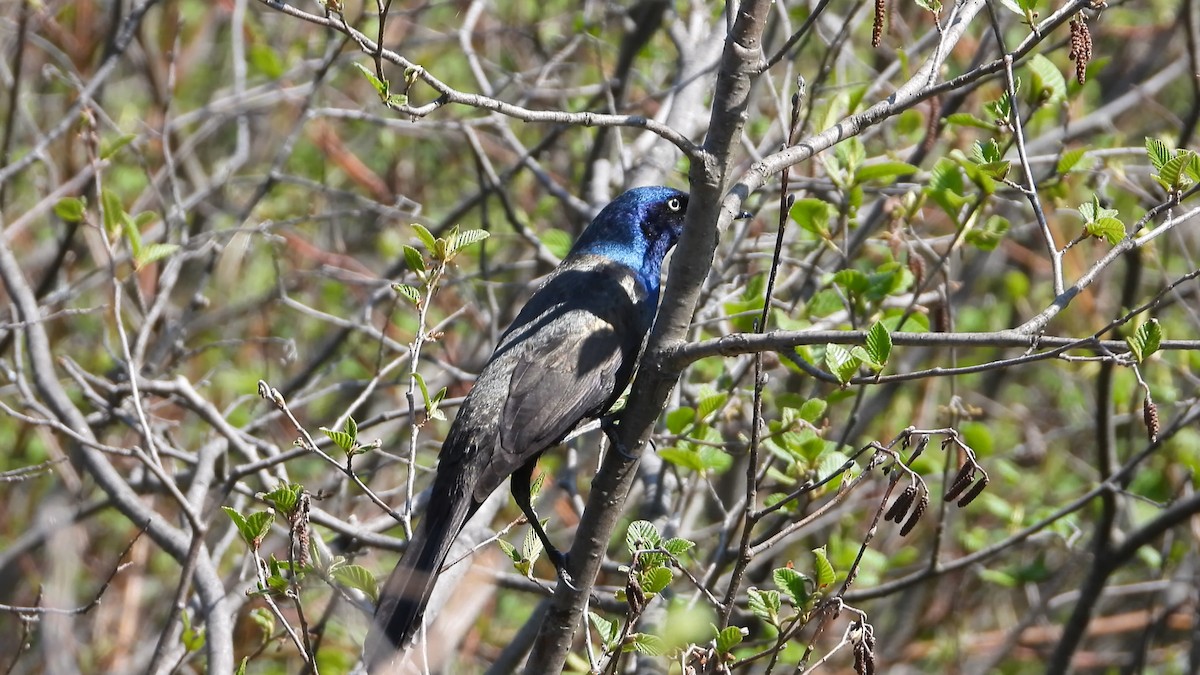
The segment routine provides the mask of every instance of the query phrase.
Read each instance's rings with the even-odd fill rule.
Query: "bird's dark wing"
[[[631,349],[611,323],[593,315],[571,317],[570,330],[556,330],[562,326],[552,324],[539,335],[540,349],[523,349],[516,358],[509,389],[499,420],[500,442],[494,450],[491,460],[473,489],[476,499],[493,491],[516,469],[562,439],[585,417],[600,415],[627,384],[639,344]]]
[[[491,451],[491,458],[472,491],[478,500],[498,487],[513,471],[558,442],[585,418],[602,415],[629,382],[648,324],[648,317],[642,304],[644,293],[630,273],[606,266],[564,270],[535,294],[497,353],[498,364],[490,364],[510,373],[498,420],[499,441]]]

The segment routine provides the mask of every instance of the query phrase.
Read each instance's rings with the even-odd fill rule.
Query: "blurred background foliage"
[[[355,459],[355,474],[394,509],[404,509],[410,438],[417,438],[419,466],[432,468],[447,421],[409,416],[410,350],[419,333],[427,340],[417,370],[450,416],[509,319],[594,213],[636,176],[686,188],[687,161],[648,131],[523,122],[470,106],[447,106],[421,119],[388,109],[356,64],[378,72],[353,39],[258,2],[178,0],[141,4],[111,0],[9,1],[0,23],[3,235],[38,303],[60,383],[86,419],[90,437],[147,507],[180,528],[188,519],[165,482],[186,493],[209,528],[201,540],[235,610],[234,661],[257,673],[301,671],[304,662],[278,620],[299,621],[294,605],[267,612],[245,544],[219,505],[251,514],[282,480],[300,484],[313,496],[313,535],[327,551],[385,575],[403,541],[402,530],[336,466],[291,447],[297,431],[257,390],[260,379],[277,388],[301,423],[339,462],[344,460],[316,430],[353,416],[362,442],[383,442]],[[772,570],[789,566],[817,580],[821,546],[839,582],[857,565],[857,578],[846,599],[874,625],[876,665],[890,672],[1037,672],[1054,649],[1090,570],[1095,524],[1109,518],[1117,540],[1194,494],[1200,449],[1197,426],[1170,427],[1196,412],[1200,350],[1163,350],[1133,368],[1082,350],[1065,358],[873,384],[864,368],[852,385],[816,380],[790,356],[766,352],[759,496],[767,503],[856,459],[853,469],[763,519],[751,539],[757,544],[818,511],[825,513],[754,557],[729,623],[747,630],[727,662],[762,673],[768,660],[738,661],[773,649],[790,670],[813,639],[819,656],[835,646],[847,616],[814,637],[815,622],[784,643],[745,589],[777,589]],[[1015,155],[1002,72],[963,82],[790,169],[790,191],[800,201],[781,217],[778,179],[746,200],[755,217],[724,230],[691,330],[696,341],[755,329],[779,225],[786,228],[768,329],[865,330],[876,322],[909,332],[992,333],[1018,327],[1054,302],[1053,269]],[[139,531],[77,457],[80,437],[32,385],[23,318],[6,295],[0,425],[0,602],[15,606],[84,607],[102,592],[102,603],[71,616],[0,613],[0,664],[14,672],[137,672],[165,648],[167,670],[206,671],[203,605],[189,595],[180,618],[172,609],[182,563],[145,536],[123,553]],[[1096,267],[1115,242],[1086,236],[1080,208],[1096,198],[1128,229],[1170,197],[1146,152],[1146,138],[1194,149],[1200,98],[1196,0],[1133,0],[1085,10],[1093,55],[1080,84],[1067,25],[1056,27],[1016,67],[1018,112],[1047,227],[1060,246],[1067,285]],[[450,86],[536,110],[609,111],[652,118],[669,110],[690,138],[702,139],[727,10],[720,3],[482,2],[430,0],[391,7],[382,41]],[[754,388],[753,357],[702,358],[687,369],[645,458],[627,516],[698,544],[679,562],[721,598],[740,534]],[[807,137],[888,96],[927,56],[936,27],[929,3],[887,3],[880,47],[871,47],[872,9],[864,3],[783,2],[771,9],[763,44],[770,55],[816,10],[824,13],[755,87],[734,175],[784,144],[796,76],[805,78],[797,138]],[[1074,662],[1079,671],[1187,672],[1200,662],[1197,616],[1200,521],[1195,511],[1142,546],[1109,577]],[[1200,322],[1195,282],[1165,287],[1199,268],[1195,220],[1181,220],[1156,239],[1121,257],[1046,326],[1046,336],[1123,338],[1153,315],[1166,339],[1195,340]],[[932,505],[910,535],[886,522],[863,544],[890,481],[858,451],[872,441],[887,445],[909,428],[954,428],[990,477],[990,486],[964,509],[940,499],[962,457],[933,443],[910,467],[930,484]],[[444,672],[481,672],[502,655],[537,604],[537,591],[492,544],[476,560],[495,584],[454,636]],[[637,629],[662,638],[666,655],[633,654],[624,665],[639,672],[680,672],[689,647],[712,650],[718,613],[678,571]],[[346,672],[355,662],[367,622],[353,583],[336,590],[310,573],[300,592],[322,672]],[[596,465],[597,435],[542,460],[549,477],[539,503],[554,536],[568,542]],[[412,222],[445,237],[452,226],[491,234],[455,258],[422,321],[391,283],[420,284],[404,261],[403,246],[423,248]],[[1031,36],[1020,3],[995,3],[996,27],[982,11],[947,58],[941,81],[969,72]],[[971,348],[894,346],[884,375],[998,362],[1024,350],[985,342]],[[623,622],[625,527],[619,528],[593,611]],[[1118,490],[1078,502],[1148,445],[1142,402],[1149,391],[1167,432]],[[369,37],[380,33],[375,5],[346,2],[339,17]],[[219,450],[212,487],[190,492],[206,447]],[[260,550],[287,559],[289,529],[280,517]],[[995,554],[891,587],[886,584],[993,547]],[[824,370],[830,346],[800,343],[796,356]],[[1146,223],[1146,230],[1190,212],[1191,180],[1180,203]],[[1161,303],[1114,331],[1109,324],[1160,294]],[[437,97],[419,81],[406,91],[414,107]],[[854,660],[842,652],[823,666],[844,673]],[[510,503],[493,522],[497,530],[520,516]],[[255,461],[280,454],[286,461],[242,472]],[[393,88],[407,75],[389,64],[384,72]],[[318,16],[338,6],[295,5]],[[524,525],[503,534],[519,548]],[[151,435],[161,474],[147,463]],[[570,667],[587,668],[582,646]]]

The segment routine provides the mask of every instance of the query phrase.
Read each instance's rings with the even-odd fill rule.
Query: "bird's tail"
[[[467,490],[460,486],[443,486],[435,484],[426,514],[416,529],[406,551],[382,588],[373,622],[364,646],[364,661],[371,675],[390,673],[421,625],[423,615],[441,568],[455,539],[477,507]]]

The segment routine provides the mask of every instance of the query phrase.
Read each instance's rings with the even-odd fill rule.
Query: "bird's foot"
[[[609,439],[611,445],[614,451],[627,460],[634,461],[639,458],[630,453],[624,443],[620,438],[616,424],[616,419],[614,415],[607,415],[600,419],[601,428]]]
[[[568,554],[556,549],[551,549],[546,552],[548,558],[555,568],[558,578],[569,588],[574,591],[578,591],[571,576],[566,569],[569,559]]]

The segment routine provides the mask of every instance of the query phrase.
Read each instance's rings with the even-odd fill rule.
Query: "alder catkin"
[[[1150,442],[1156,442],[1160,431],[1160,424],[1157,406],[1148,395],[1143,399],[1143,416]]]

